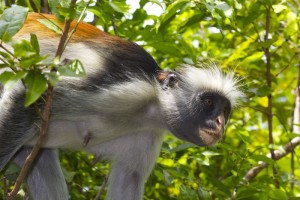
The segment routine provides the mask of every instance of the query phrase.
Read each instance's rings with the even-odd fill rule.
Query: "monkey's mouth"
[[[219,130],[216,130],[204,128],[199,128],[199,135],[203,143],[207,146],[211,146],[218,142],[222,137],[223,135],[223,129]]]

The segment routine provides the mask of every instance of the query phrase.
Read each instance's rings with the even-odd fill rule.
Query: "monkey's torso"
[[[85,149],[95,153],[100,152],[99,144],[104,143],[114,138],[124,136],[134,129],[137,133],[146,130],[161,129],[160,121],[154,119],[158,117],[155,75],[159,69],[154,59],[139,46],[133,43],[105,33],[90,25],[81,23],[76,30],[63,54],[62,60],[67,59],[80,59],[86,71],[86,77],[80,78],[63,77],[61,82],[55,85],[52,111],[48,136],[44,144],[45,148],[58,148]],[[34,145],[39,129],[38,124],[39,118],[34,107],[23,108],[25,90],[21,83],[17,87],[16,92],[6,93],[0,102],[1,109],[8,113],[5,117],[5,123],[0,123],[0,146],[5,145],[5,140],[13,135],[27,140],[26,145]],[[39,20],[45,20],[41,15],[32,13],[28,17],[24,26],[15,38],[29,39],[30,33],[35,33],[38,37],[42,55],[49,55],[49,59],[53,59],[59,41],[60,35],[44,26]],[[1,158],[7,156],[7,152],[0,152],[0,160],[6,160]],[[55,19],[50,15],[45,15],[51,19]],[[88,143],[83,143],[88,137]],[[71,28],[76,25],[73,21]],[[97,150],[93,145],[97,146]]]

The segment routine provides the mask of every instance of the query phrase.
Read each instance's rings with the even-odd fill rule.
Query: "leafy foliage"
[[[291,165],[292,156],[289,154],[277,162],[266,156],[272,149],[279,150],[294,137],[298,136],[291,127],[299,68],[299,2],[292,0],[270,0],[266,1],[256,0],[251,1],[239,0],[207,0],[199,1],[173,0],[153,1],[140,0],[137,8],[132,10],[125,0],[102,0],[88,7],[88,10],[96,16],[92,23],[99,26],[105,31],[116,34],[142,45],[157,61],[162,68],[176,68],[183,64],[195,64],[199,62],[208,60],[217,63],[225,70],[233,70],[242,78],[243,89],[247,96],[242,101],[240,107],[233,112],[223,140],[215,146],[199,148],[168,135],[165,140],[162,150],[155,169],[147,182],[144,199],[185,199],[295,199],[300,197],[300,176],[299,147],[295,148],[294,156],[295,166]],[[71,190],[71,199],[93,199],[96,195],[108,172],[108,164],[101,163],[91,167],[92,157],[81,153],[62,152],[61,158],[69,186]],[[42,61],[45,55],[39,55],[38,44],[33,35],[32,42],[21,42],[14,45],[15,53],[21,60],[18,66],[23,69],[12,73],[4,73],[0,75],[0,81],[8,87],[13,87],[14,83],[22,78],[27,82],[28,87],[35,88],[35,78],[44,83],[43,74],[39,69],[33,68]],[[263,161],[269,166],[249,182],[245,181],[244,177],[250,168]],[[272,127],[274,144],[269,144],[268,96],[272,95]],[[266,75],[268,58],[265,53],[267,48],[270,52],[271,76],[271,85],[268,84]],[[0,52],[2,59],[11,66],[15,66],[15,58],[6,52]],[[58,6],[59,1],[49,1],[51,8],[57,15],[64,10],[55,11],[64,5]],[[2,28],[8,26],[0,20],[0,38],[6,38],[5,33],[10,32]],[[154,8],[162,10],[162,14],[150,14],[149,8],[152,4]],[[64,67],[66,74],[70,76],[69,69],[74,72],[72,68],[77,62]],[[42,83],[41,88],[32,89],[40,94],[44,87]],[[270,12],[268,27],[266,22],[268,8]],[[276,170],[278,174],[273,174],[273,166]],[[80,73],[82,68],[79,63],[78,68]],[[274,180],[278,181],[280,185],[276,185]]]

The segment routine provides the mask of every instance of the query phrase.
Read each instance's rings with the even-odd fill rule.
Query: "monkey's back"
[[[100,30],[94,26],[86,23],[80,22],[68,45],[63,54],[63,59],[78,59],[82,62],[87,71],[88,80],[87,84],[90,86],[84,89],[94,89],[95,86],[102,86],[113,84],[120,81],[128,81],[133,77],[148,76],[151,80],[160,68],[152,57],[142,48],[136,44],[116,36],[111,35]],[[23,27],[17,36],[26,37],[28,38],[30,33],[34,33],[38,36],[42,53],[51,55],[50,58],[52,58],[57,48],[60,37],[61,35],[51,30],[41,23],[41,20],[46,20],[45,17],[55,21],[63,29],[63,24],[56,19],[53,15],[43,15],[46,17],[36,13],[30,13]],[[77,22],[73,20],[70,30],[75,27]]]

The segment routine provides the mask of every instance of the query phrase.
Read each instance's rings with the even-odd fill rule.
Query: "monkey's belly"
[[[50,122],[49,127],[49,129],[45,140],[43,146],[49,148],[64,148],[77,149],[81,149],[82,139],[79,134],[78,129],[76,125],[76,122],[72,121],[53,121],[55,122]],[[27,145],[31,146],[35,144],[37,139],[37,136],[36,136],[26,143],[28,144]]]
[[[133,132],[139,132],[147,130],[159,129],[157,127],[153,128],[153,126],[147,126],[140,124],[138,128],[136,123],[131,122],[131,124],[135,124],[134,127],[130,126],[125,126],[121,123],[117,123],[113,120],[104,119],[103,117],[94,115],[84,115],[86,116],[74,117],[70,117],[67,119],[55,119],[50,122],[48,131],[46,139],[43,146],[47,148],[59,148],[77,150],[87,149],[95,145],[97,146],[107,142],[118,138]],[[36,136],[25,144],[32,146],[36,143],[37,137]]]

